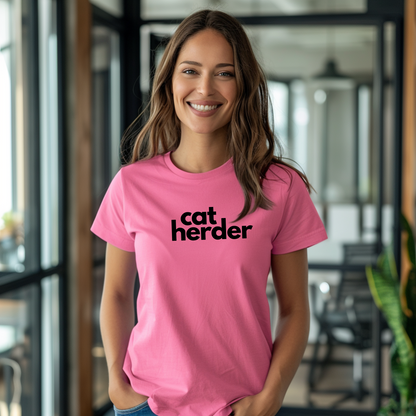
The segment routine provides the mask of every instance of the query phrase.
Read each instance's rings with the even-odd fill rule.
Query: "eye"
[[[219,75],[225,77],[231,77],[235,76],[230,72],[224,71],[222,72],[220,72]]]
[[[185,74],[193,75],[197,73],[193,70],[191,69],[186,69],[182,72]]]

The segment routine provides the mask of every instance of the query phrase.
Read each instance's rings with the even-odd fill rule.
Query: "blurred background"
[[[283,145],[285,156],[297,162],[316,190],[311,196],[326,227],[329,239],[309,250],[311,325],[308,347],[279,415],[373,415],[392,393],[389,358],[391,333],[371,299],[365,276],[365,265],[373,263],[383,248],[391,244],[400,270],[402,256],[399,217],[402,210],[414,224],[415,160],[415,0],[137,0],[0,0],[0,416],[111,415],[106,364],[99,328],[99,311],[104,275],[105,243],[88,231],[109,183],[120,167],[120,137],[148,101],[153,75],[167,42],[183,18],[200,8],[214,8],[230,13],[242,22],[269,83],[275,134]],[[276,325],[278,307],[271,279],[267,289],[273,331]],[[137,280],[133,301],[140,287]]]

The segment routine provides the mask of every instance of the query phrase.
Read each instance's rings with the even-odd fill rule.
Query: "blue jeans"
[[[148,400],[146,400],[146,401],[132,408],[126,409],[119,409],[114,406],[113,406],[115,414],[115,416],[120,416],[124,415],[133,416],[158,416],[153,413],[148,404]]]

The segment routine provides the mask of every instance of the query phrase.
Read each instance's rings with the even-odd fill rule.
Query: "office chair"
[[[372,329],[373,311],[375,307],[365,273],[365,265],[375,263],[377,255],[375,244],[357,243],[359,244],[345,244],[343,248],[344,252],[344,265],[350,265],[354,264],[362,266],[362,270],[356,271],[344,271],[341,276],[340,282],[335,291],[335,296],[328,295],[324,300],[322,309],[318,312],[317,303],[317,295],[318,289],[316,285],[311,285],[311,301],[312,311],[319,325],[318,335],[313,352],[308,377],[308,401],[311,407],[315,406],[310,397],[312,393],[335,394],[344,394],[340,399],[333,403],[332,408],[336,407],[347,399],[353,398],[358,401],[362,401],[364,397],[371,393],[363,386],[363,351],[372,347]],[[325,390],[315,388],[318,380],[317,371],[319,366],[323,370],[330,360],[332,351],[335,345],[345,345],[353,348],[353,380],[351,389],[337,389]],[[325,344],[321,343],[321,339],[325,334],[327,349],[323,360],[318,359],[319,351]],[[340,333],[349,333],[350,337],[340,336]],[[382,327],[388,327],[384,320]]]

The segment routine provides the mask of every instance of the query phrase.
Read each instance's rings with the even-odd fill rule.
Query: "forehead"
[[[183,59],[196,61],[198,57],[201,61],[222,60],[227,59],[229,63],[234,63],[233,55],[233,51],[231,46],[222,34],[215,30],[211,29],[206,29],[196,33],[186,40],[181,49],[178,56],[177,64],[181,63]]]

